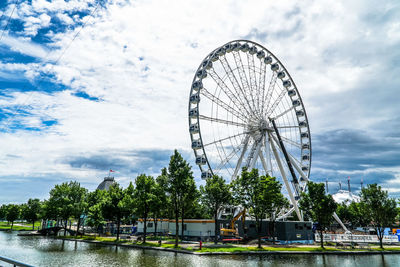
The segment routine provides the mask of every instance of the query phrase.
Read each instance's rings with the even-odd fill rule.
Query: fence
[[[34,266],[19,262],[15,260],[8,258],[0,256],[0,261],[1,261],[11,264],[15,267],[15,266],[28,267],[34,267]]]
[[[368,243],[378,243],[379,241],[378,237],[375,235],[362,235],[342,234],[323,234],[324,243],[325,242],[347,242]],[[399,239],[397,235],[384,235],[383,238],[382,242],[385,243],[399,243]],[[320,242],[320,236],[319,234],[315,234],[315,241]]]

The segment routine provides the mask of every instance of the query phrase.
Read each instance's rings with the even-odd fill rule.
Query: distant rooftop
[[[104,177],[104,180],[98,185],[97,189],[104,190],[108,191],[110,186],[114,183],[115,183],[114,177]]]

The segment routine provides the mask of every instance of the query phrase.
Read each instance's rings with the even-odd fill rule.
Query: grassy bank
[[[17,231],[24,231],[24,230],[28,231],[32,230],[32,223],[26,223],[18,222],[14,222],[14,224],[12,230]],[[11,230],[11,224],[8,224],[8,222],[0,222],[0,229],[3,230]],[[37,222],[35,222],[35,229],[41,225],[39,221]]]
[[[354,248],[356,249],[346,249],[336,248],[333,246],[327,246],[323,249],[316,245],[310,245],[274,246],[265,245],[261,248],[257,248],[257,246],[234,244],[224,244],[214,245],[214,243],[210,242],[203,243],[202,249],[199,248],[199,243],[180,243],[177,249],[174,246],[173,238],[167,241],[163,241],[161,245],[156,241],[150,240],[145,243],[133,241],[128,239],[125,239],[117,241],[115,237],[105,237],[83,236],[81,237],[65,237],[68,239],[76,239],[88,241],[99,242],[106,244],[118,244],[130,246],[141,247],[158,248],[184,251],[188,252],[205,253],[235,253],[258,252],[264,252],[269,253],[278,252],[293,252],[295,253],[300,252],[329,253],[342,252],[346,253],[359,252],[368,252],[372,253],[381,252],[400,252],[400,247],[388,246],[383,250],[376,246],[370,247],[367,249]]]

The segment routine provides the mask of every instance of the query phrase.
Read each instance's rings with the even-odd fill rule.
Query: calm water
[[[358,266],[368,267],[369,266],[400,266],[400,255],[382,255],[360,256],[311,255],[255,256],[200,256],[143,250],[130,249],[111,246],[70,241],[66,241],[50,239],[43,237],[20,237],[13,233],[0,232],[0,255],[18,260],[19,261],[37,266],[77,266],[81,267],[92,266],[227,266],[231,267],[236,266],[312,266],[333,266],[337,267]],[[0,262],[0,266],[8,266],[1,262]]]

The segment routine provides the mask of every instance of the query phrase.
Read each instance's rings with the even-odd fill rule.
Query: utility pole
[[[348,176],[348,188],[349,194],[351,192],[350,181],[350,176]]]

